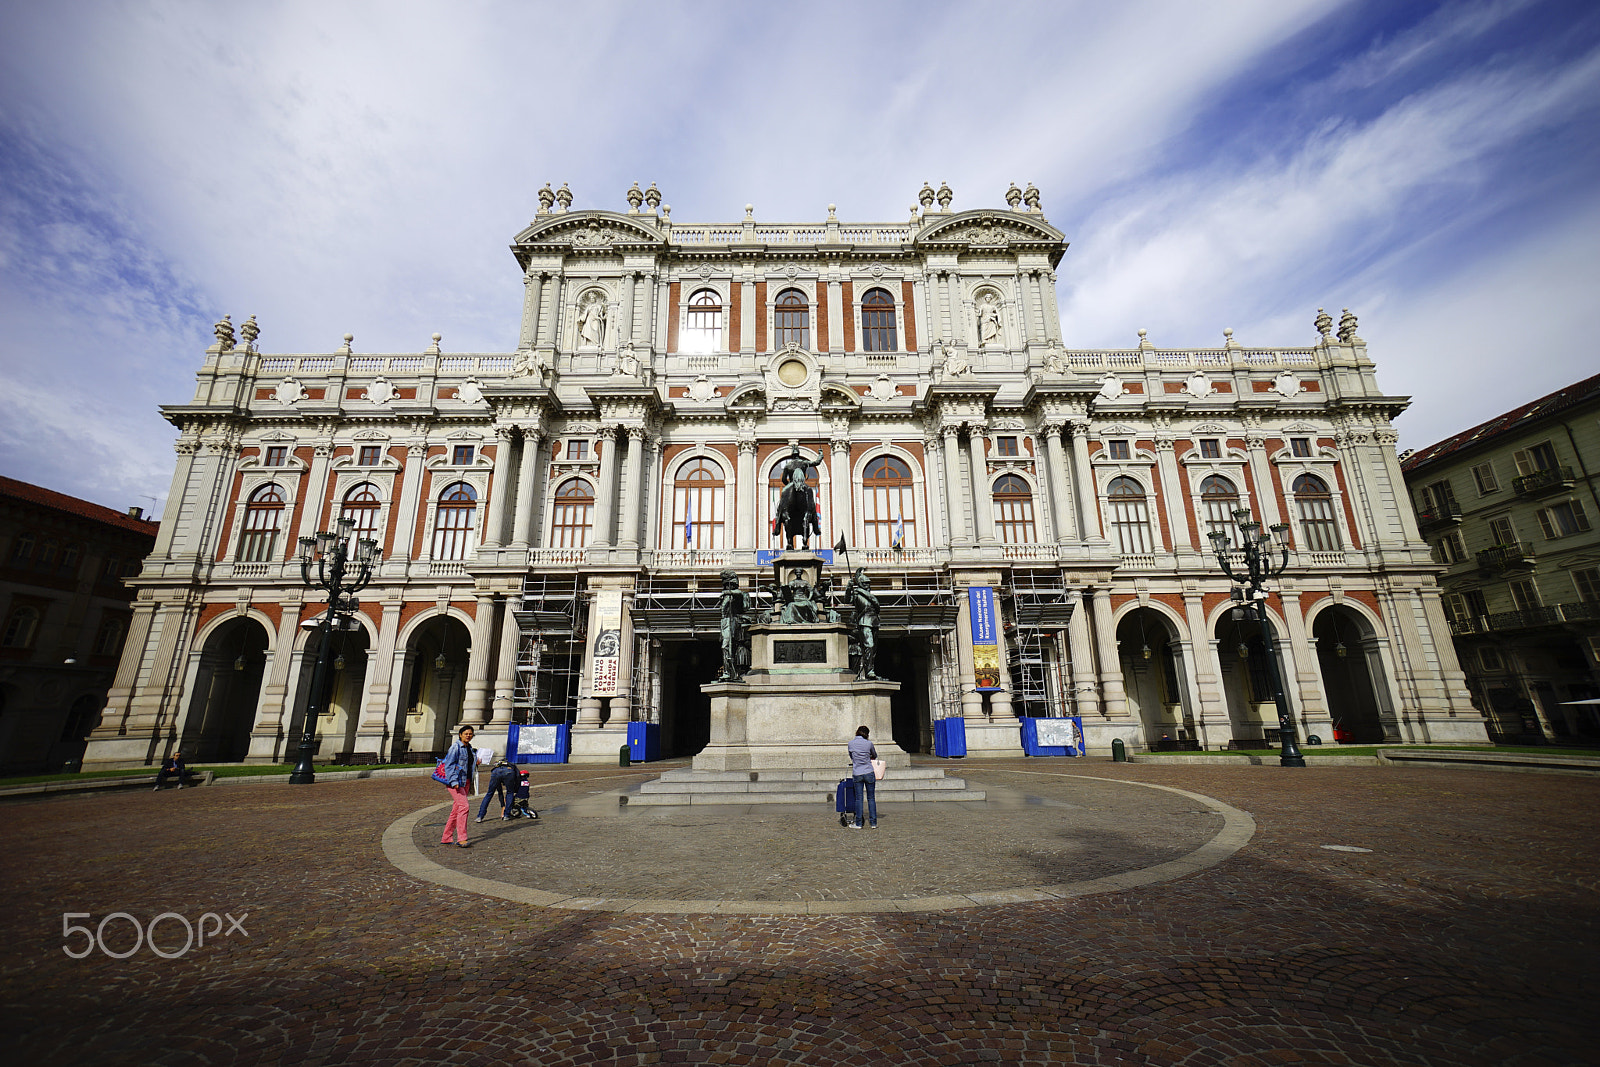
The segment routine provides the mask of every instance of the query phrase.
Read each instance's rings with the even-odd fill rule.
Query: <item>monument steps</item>
[[[721,804],[822,804],[833,805],[835,787],[844,774],[843,768],[765,769],[754,771],[712,771],[672,770],[640,786],[639,791],[626,797],[629,805],[655,806]],[[942,769],[897,767],[877,784],[877,800],[879,804],[934,802],[980,802],[986,799],[985,791],[968,789],[965,780],[946,776]]]

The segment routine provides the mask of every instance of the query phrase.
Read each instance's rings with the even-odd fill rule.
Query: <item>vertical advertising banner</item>
[[[591,695],[595,697],[613,697],[617,695],[621,642],[622,591],[618,589],[602,589],[597,592],[594,603],[595,633],[592,660],[593,667]]]
[[[968,590],[974,670],[975,689],[982,691],[1000,690],[999,654],[993,588],[988,586],[970,586]]]

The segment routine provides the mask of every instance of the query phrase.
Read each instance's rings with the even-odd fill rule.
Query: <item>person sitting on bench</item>
[[[169,778],[176,778],[178,782],[178,787],[182,788],[185,784],[196,784],[191,781],[194,773],[187,769],[182,758],[182,751],[175,751],[164,763],[158,774],[156,783],[153,789],[160,790]]]

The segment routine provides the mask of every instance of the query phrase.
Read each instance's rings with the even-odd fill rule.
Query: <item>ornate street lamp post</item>
[[[1280,727],[1280,766],[1305,767],[1305,760],[1297,745],[1296,732],[1283,688],[1281,664],[1265,604],[1268,595],[1263,584],[1282,574],[1288,563],[1289,549],[1284,533],[1288,524],[1275,524],[1263,533],[1261,524],[1252,520],[1247,508],[1232,512],[1239,531],[1239,547],[1233,548],[1228,532],[1215,530],[1208,535],[1219,563],[1227,577],[1245,588],[1234,590],[1234,598],[1243,602],[1234,609],[1235,618],[1248,619],[1253,610],[1259,624]],[[1282,554],[1275,563],[1272,557],[1276,548]]]
[[[354,594],[370,583],[373,567],[382,556],[376,541],[364,538],[351,544],[355,520],[347,516],[337,519],[337,532],[324,531],[298,539],[303,583],[307,588],[319,587],[327,592],[328,608],[319,624],[320,646],[314,669],[297,761],[290,776],[291,784],[309,784],[314,782],[313,760],[316,749],[316,726],[328,698],[325,692],[332,630],[359,608]],[[311,571],[314,562],[318,571],[314,582]]]

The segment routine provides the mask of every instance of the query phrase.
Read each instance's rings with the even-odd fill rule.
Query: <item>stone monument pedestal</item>
[[[695,771],[718,771],[847,767],[844,748],[859,726],[868,725],[873,743],[890,767],[909,767],[909,756],[893,742],[889,702],[900,683],[883,680],[858,680],[849,667],[849,628],[841,622],[756,624],[750,627],[751,669],[739,681],[710,683],[701,689],[711,697],[709,742],[691,763]]]

